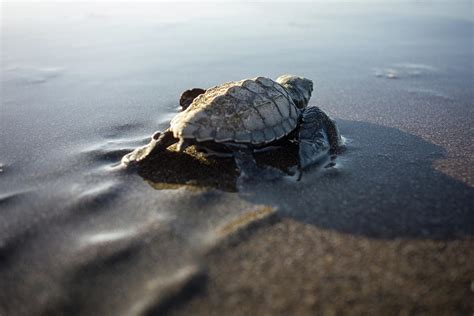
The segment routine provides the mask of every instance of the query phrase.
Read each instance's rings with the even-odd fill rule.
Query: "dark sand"
[[[474,309],[474,242],[473,187],[440,172],[433,163],[445,155],[445,151],[421,139],[396,130],[368,124],[340,121],[341,129],[359,140],[349,145],[348,151],[336,159],[343,165],[323,172],[316,182],[308,181],[287,196],[277,197],[278,191],[275,184],[241,193],[249,199],[263,202],[277,200],[280,206],[278,223],[249,231],[241,241],[223,244],[205,257],[209,280],[192,290],[166,309],[171,315],[276,315],[354,314],[421,315],[467,315]],[[372,158],[363,150],[375,143],[379,145]],[[318,194],[318,198],[308,206],[304,194]],[[333,182],[337,180],[345,183],[344,191]],[[457,161],[467,165],[469,156]],[[451,168],[453,174],[462,169]]]
[[[474,309],[473,291],[474,283],[474,240],[470,238],[450,241],[424,239],[410,240],[400,238],[392,240],[374,239],[331,231],[285,218],[273,226],[260,229],[241,242],[212,252],[207,258],[209,266],[209,280],[204,288],[187,303],[171,309],[170,315],[382,315],[469,315]]]

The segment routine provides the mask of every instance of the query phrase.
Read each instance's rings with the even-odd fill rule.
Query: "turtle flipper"
[[[302,169],[316,163],[320,163],[330,158],[330,155],[336,153],[342,144],[342,140],[338,130],[334,122],[322,111],[317,107],[313,106],[305,109],[302,114],[299,135],[299,167]]]
[[[287,174],[275,168],[268,166],[258,166],[250,150],[240,150],[235,152],[234,153],[234,159],[237,166],[243,179],[252,179],[271,180],[275,180],[281,178]]]
[[[170,130],[166,130],[165,132],[157,132],[152,136],[151,140],[147,145],[137,148],[133,151],[127,154],[122,158],[121,162],[127,166],[136,164],[143,160],[152,154],[162,151],[166,150],[167,147],[178,141]]]
[[[206,90],[199,88],[194,88],[184,91],[182,94],[179,101],[182,111],[186,110],[196,97],[206,92]]]

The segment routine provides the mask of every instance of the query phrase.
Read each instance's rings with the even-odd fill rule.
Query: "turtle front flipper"
[[[121,161],[123,164],[128,166],[137,164],[138,163],[153,154],[166,150],[166,148],[178,141],[173,135],[174,134],[169,129],[163,132],[157,132],[151,137],[151,141],[147,145],[137,148],[123,157]]]
[[[199,88],[194,88],[184,91],[182,94],[179,101],[182,111],[186,110],[196,97],[206,92],[206,90]]]
[[[342,140],[338,130],[334,122],[322,111],[317,107],[313,106],[305,109],[302,114],[299,135],[299,167],[302,169],[316,163],[322,163],[329,159],[331,155],[336,153],[342,144]]]

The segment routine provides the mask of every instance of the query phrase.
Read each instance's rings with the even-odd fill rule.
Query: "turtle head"
[[[276,79],[276,82],[283,86],[289,93],[293,101],[297,106],[298,108],[302,109],[307,106],[313,90],[313,83],[311,80],[301,77],[290,75],[282,75]]]

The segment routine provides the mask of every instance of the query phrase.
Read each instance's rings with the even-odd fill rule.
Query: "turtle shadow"
[[[138,169],[138,174],[147,181],[150,185],[156,189],[171,189],[185,187],[196,190],[209,189],[215,189],[227,192],[238,192],[238,185],[239,172],[233,157],[223,157],[207,156],[201,152],[197,151],[195,147],[190,145],[183,154],[176,151],[176,145],[172,145],[169,149],[149,157],[139,164]],[[286,173],[290,173],[290,169],[297,164],[298,146],[294,143],[288,141],[287,143],[281,143],[282,147],[270,151],[258,153],[254,155],[258,165],[267,165],[280,169]]]
[[[474,188],[435,169],[433,165],[436,160],[445,159],[448,155],[442,147],[429,143],[421,138],[396,129],[363,122],[338,120],[338,126],[342,134],[349,139],[346,152],[337,158],[335,167],[306,172],[301,181],[293,183],[286,182],[253,184],[242,189],[240,194],[252,202],[272,204],[278,207],[280,216],[323,228],[351,234],[383,239],[404,238],[421,238],[446,239],[474,235]]]
[[[260,181],[242,182],[238,181],[239,174],[232,158],[206,157],[191,147],[184,153],[175,152],[172,147],[167,151],[151,157],[139,166],[138,172],[154,189],[170,189],[186,186],[192,189],[215,189],[228,192],[236,192],[244,199],[255,203],[277,206],[279,217],[292,219],[308,224],[345,233],[376,238],[397,238],[401,237],[445,239],[474,234],[474,215],[473,211],[474,188],[435,169],[432,163],[447,157],[445,150],[418,137],[396,129],[363,122],[338,120],[338,126],[342,134],[349,139],[346,150],[336,159],[336,165],[330,168],[312,167],[304,173],[301,181],[286,179],[270,182]],[[297,146],[290,144],[283,148],[269,152],[256,154],[257,163],[268,165],[287,171],[297,163]]]

